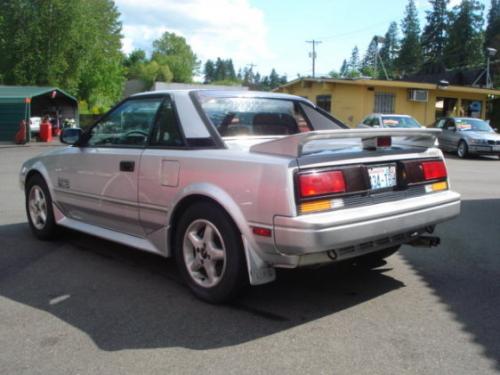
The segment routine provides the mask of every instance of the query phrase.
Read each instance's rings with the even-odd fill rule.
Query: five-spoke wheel
[[[213,287],[220,281],[224,273],[226,265],[226,252],[223,239],[217,228],[210,222],[204,219],[200,219],[192,222],[185,233],[183,244],[183,253],[188,272],[194,281],[203,287]]]
[[[30,177],[26,182],[26,210],[29,224],[32,231],[39,239],[46,240],[52,239],[57,233],[57,226],[55,222],[52,206],[52,200],[46,183],[41,175],[36,174]]]
[[[214,203],[204,201],[200,201],[189,206],[184,212],[175,226],[174,255],[181,274],[189,287],[197,296],[207,301],[215,303],[227,301],[235,296],[248,282],[248,277],[243,246],[240,232],[235,224],[226,212],[219,206]]]

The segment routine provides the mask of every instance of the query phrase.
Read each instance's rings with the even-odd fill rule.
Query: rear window
[[[416,120],[411,117],[388,116],[387,116],[383,116],[382,120],[385,127],[407,128],[420,128],[421,126]]]
[[[222,137],[282,135],[287,135],[310,131],[316,129],[311,121],[316,121],[310,116],[306,116],[300,103],[292,100],[275,99],[271,98],[239,97],[223,97],[199,95],[197,98],[203,111]],[[331,129],[337,129],[340,127],[331,121]],[[325,117],[320,112],[315,111],[319,116]]]

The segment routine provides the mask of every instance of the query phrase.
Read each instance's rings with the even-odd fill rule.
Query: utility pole
[[[312,39],[314,40],[306,41],[306,43],[312,44],[312,53],[308,54],[310,55],[308,56],[312,58],[312,78],[315,78],[315,63],[316,57],[317,57],[315,48],[317,44],[321,44],[323,42]]]

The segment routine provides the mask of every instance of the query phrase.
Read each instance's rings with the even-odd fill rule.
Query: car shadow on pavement
[[[412,267],[447,307],[452,316],[460,323],[464,331],[472,335],[475,342],[483,348],[483,355],[493,361],[497,369],[500,370],[500,199],[487,199],[483,200],[466,200],[462,202],[462,213],[458,218],[438,226],[437,234],[442,236],[442,245],[432,250],[432,256],[416,249],[404,247],[400,252],[406,263]]]
[[[250,288],[246,294],[230,305],[216,306],[205,303],[193,297],[180,280],[173,261],[72,231],[65,231],[61,240],[51,243],[34,240],[26,223],[0,226],[0,237],[3,241],[0,257],[0,295],[15,301],[47,312],[87,334],[99,348],[109,351],[128,349],[171,347],[179,346],[197,350],[217,348],[235,345],[279,332],[360,304],[402,287],[403,283],[384,274],[384,269],[369,271],[354,270],[350,267],[308,269],[280,272],[277,281],[271,284]]]

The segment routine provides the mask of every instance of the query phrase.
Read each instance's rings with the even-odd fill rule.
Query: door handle
[[[133,172],[135,168],[135,162],[133,161],[120,161],[120,171],[127,172]]]

